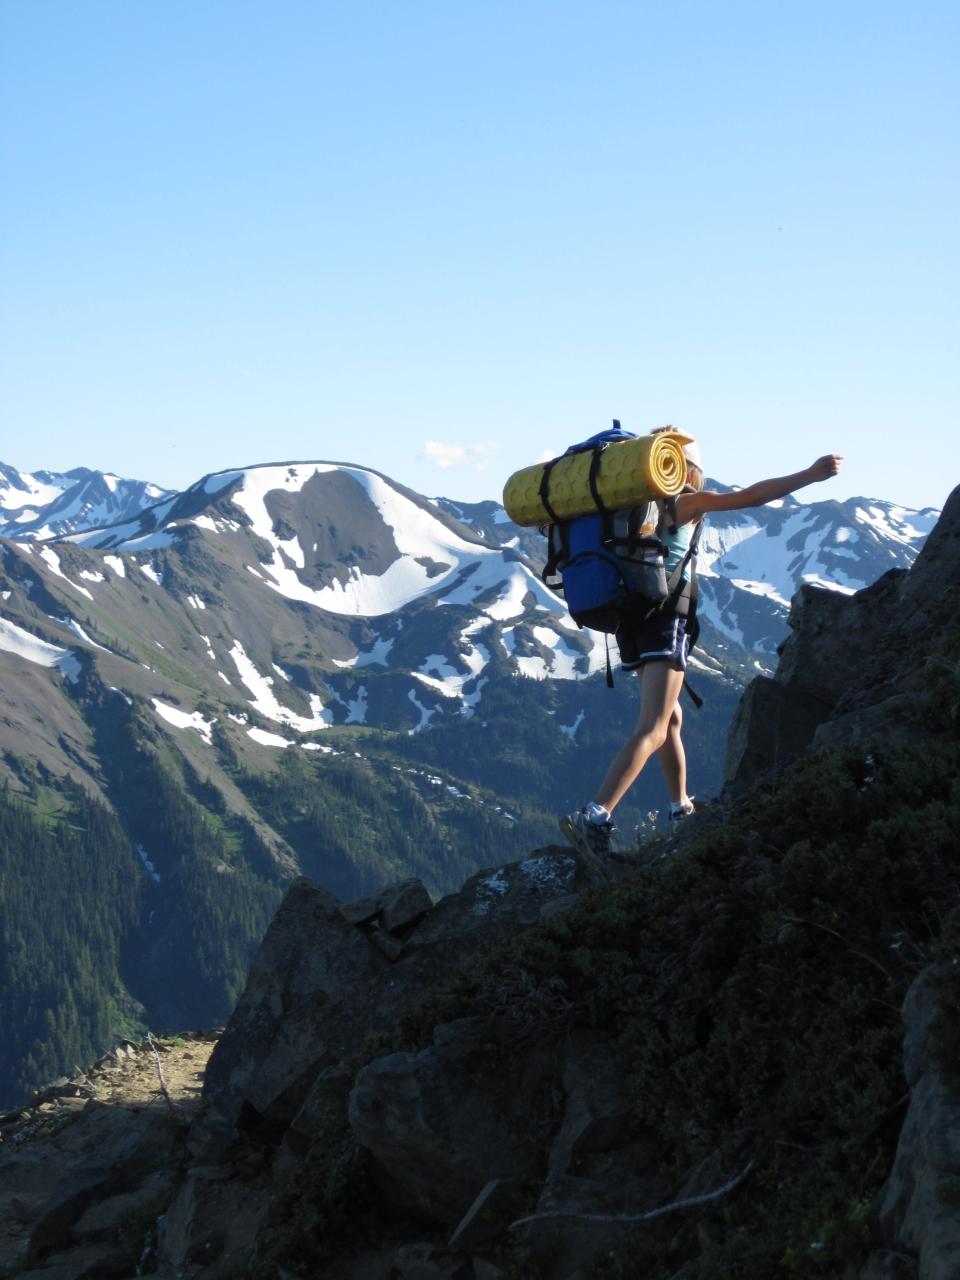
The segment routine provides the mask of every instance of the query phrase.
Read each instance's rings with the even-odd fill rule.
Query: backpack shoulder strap
[[[562,580],[559,574],[559,566],[569,558],[569,544],[568,527],[566,522],[561,521],[550,524],[546,529],[547,543],[547,558],[546,563],[541,573],[541,578],[545,585],[555,591],[560,587]]]

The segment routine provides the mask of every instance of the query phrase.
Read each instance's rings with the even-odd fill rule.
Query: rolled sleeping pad
[[[614,510],[630,507],[653,498],[677,496],[686,484],[687,466],[682,447],[694,438],[672,430],[608,444],[601,452],[595,483],[604,508]],[[507,480],[503,493],[503,504],[509,517],[520,526],[533,526],[551,521],[553,516],[544,503],[541,491],[545,467],[550,468],[546,497],[557,518],[565,519],[597,511],[597,505],[590,486],[590,469],[596,450],[586,449],[579,452],[565,454],[551,462],[528,467],[516,472]]]

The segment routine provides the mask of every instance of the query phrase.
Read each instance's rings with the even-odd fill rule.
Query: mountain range
[[[448,892],[479,868],[521,856],[555,831],[555,815],[586,797],[636,715],[632,688],[606,689],[603,639],[575,629],[561,601],[539,581],[543,538],[511,523],[500,505],[425,498],[364,465],[292,461],[214,473],[178,493],[85,470],[27,475],[0,467],[6,535],[0,541],[0,755],[10,839],[35,848],[34,861],[16,862],[6,845],[0,945],[8,959],[0,1012],[18,1031],[0,1053],[0,1090],[8,1093],[99,1050],[111,1033],[220,1022],[232,1007],[252,950],[286,882],[301,870],[345,899],[373,891],[389,876],[419,875],[434,893]],[[826,583],[848,593],[912,562],[937,516],[873,500],[785,501],[712,520],[701,544],[702,638],[690,672],[707,704],[685,722],[693,792],[719,788],[727,727],[747,678],[772,666],[793,592],[804,582]],[[651,773],[618,815],[627,844],[663,801],[662,782]],[[57,958],[72,950],[91,962],[73,973]],[[118,885],[106,920],[103,883]],[[49,1007],[63,1014],[53,1030],[43,1020]]]

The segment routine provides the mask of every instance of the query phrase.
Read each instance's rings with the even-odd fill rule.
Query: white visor
[[[691,441],[685,445],[683,450],[685,459],[689,465],[698,467],[702,472],[702,465],[699,444],[695,441]]]

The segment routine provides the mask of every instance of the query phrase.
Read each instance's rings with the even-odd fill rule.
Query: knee
[[[646,743],[651,751],[658,751],[665,743],[668,736],[669,722],[658,722],[637,734],[637,744]]]
[[[682,726],[683,718],[683,713],[678,703],[672,712],[669,724],[670,730],[680,731]]]

